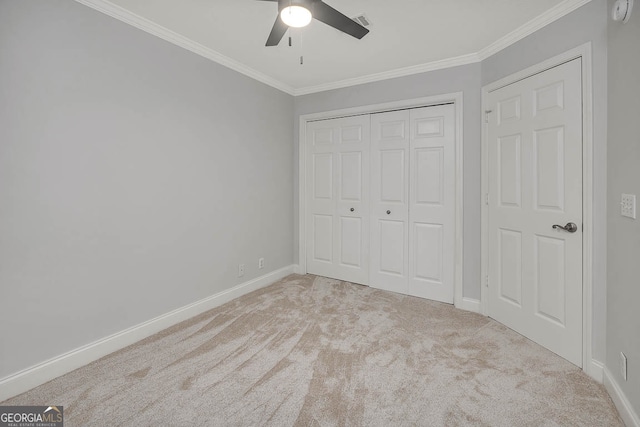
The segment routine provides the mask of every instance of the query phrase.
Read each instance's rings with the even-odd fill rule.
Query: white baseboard
[[[463,297],[457,304],[455,304],[456,308],[477,313],[481,313],[481,305],[479,300],[472,299]]]
[[[627,427],[640,427],[640,418],[609,370],[604,366],[604,384],[616,407],[622,419]]]
[[[305,272],[303,272],[301,266],[298,264],[294,264],[293,266],[293,270],[295,274],[305,274]]]
[[[604,365],[602,362],[592,359],[590,364],[585,371],[588,375],[596,381],[602,384],[604,379]]]
[[[295,266],[290,265],[241,284],[170,312],[61,355],[11,375],[0,380],[0,402],[22,393],[53,379],[85,365],[172,326],[255,290],[266,286],[285,277],[294,272]]]

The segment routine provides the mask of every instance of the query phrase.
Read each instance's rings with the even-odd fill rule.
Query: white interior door
[[[369,151],[370,122],[369,115],[309,122],[307,128],[308,153],[307,163],[307,272],[361,284],[368,284],[369,266]]]
[[[409,257],[408,294],[453,304],[454,290],[455,239],[455,147],[454,104],[420,108],[410,110],[410,175],[409,186],[410,190],[409,219]]]
[[[409,124],[410,114],[409,109],[391,112],[381,113],[371,115],[371,253],[370,286],[382,289],[406,294],[408,290],[408,244],[409,190],[409,151],[410,139]]]
[[[371,254],[370,285],[382,289],[445,302],[453,304],[455,245],[455,106],[445,105],[373,114],[371,120]]]
[[[488,205],[489,315],[577,365],[582,366],[582,127],[581,60],[577,59],[489,93],[488,155],[489,199]],[[572,233],[553,225],[564,226],[569,223],[575,223],[578,229]]]

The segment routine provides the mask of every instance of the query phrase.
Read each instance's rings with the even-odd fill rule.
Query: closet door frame
[[[453,103],[455,107],[455,174],[456,178],[455,191],[455,250],[454,305],[458,308],[476,312],[480,312],[480,301],[463,298],[463,291],[463,161],[463,92],[445,94],[387,103],[374,104],[351,108],[327,111],[311,114],[301,115],[299,119],[298,168],[298,208],[297,212],[298,226],[298,261],[296,273],[301,274],[307,274],[306,257],[306,214],[307,164],[306,160],[308,143],[306,134],[307,122],[326,119],[330,119],[361,114],[370,114],[400,109],[406,109],[431,106],[447,103]]]

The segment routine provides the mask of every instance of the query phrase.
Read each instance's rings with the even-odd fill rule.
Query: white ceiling
[[[265,42],[277,15],[277,2],[252,0],[77,0],[86,4],[267,83],[293,94],[301,94],[368,81],[474,62],[501,49],[591,0],[325,0],[328,4],[350,17],[364,13],[372,23],[369,34],[359,41],[315,20],[306,28],[289,30],[278,47],[264,47]],[[293,47],[288,46],[287,35],[293,37]],[[300,65],[300,56],[304,56],[304,65]]]

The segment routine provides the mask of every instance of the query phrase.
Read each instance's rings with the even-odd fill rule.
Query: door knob
[[[388,215],[392,212],[389,210],[386,211],[387,215]]]
[[[565,225],[566,226],[558,225],[556,224],[551,227],[554,229],[562,229],[570,233],[574,233],[576,232],[578,228],[576,224],[571,222],[570,222]]]
[[[355,209],[354,208],[350,208],[350,211],[353,212],[354,212]]]

